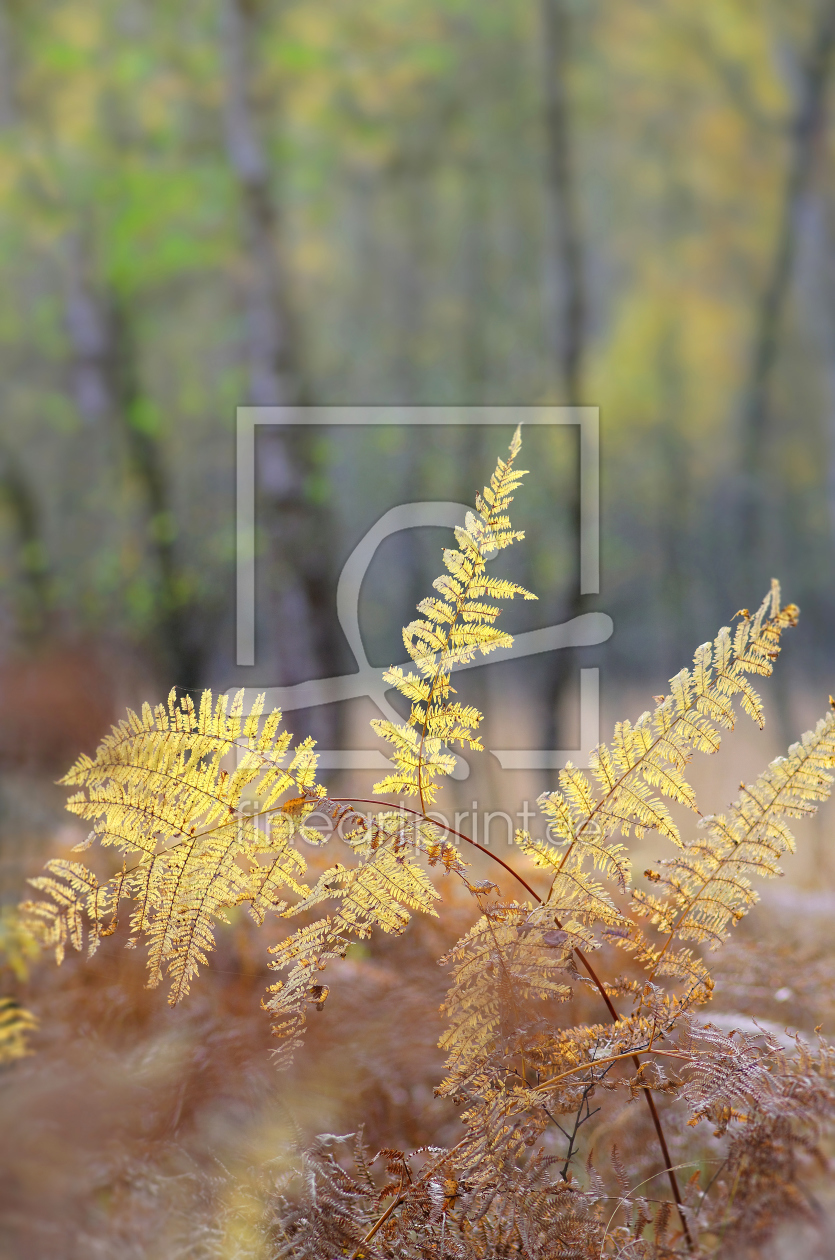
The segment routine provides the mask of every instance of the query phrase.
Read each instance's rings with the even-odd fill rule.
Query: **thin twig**
[[[697,1166],[692,1163],[683,1163],[675,1166],[669,1166],[665,1169],[659,1171],[640,1182],[629,1191],[630,1196],[632,1194],[643,1185],[663,1174],[662,1172],[673,1173],[678,1169]],[[616,1207],[608,1220],[601,1245],[601,1249],[600,1256],[602,1260],[606,1237],[607,1237],[611,1223],[618,1210],[624,1205],[625,1199],[621,1196]],[[689,1246],[692,1248],[689,1232],[686,1232]]]
[[[539,905],[544,901],[517,872],[494,853],[469,837],[446,824],[439,823],[427,815],[424,811],[415,809],[377,798],[362,798],[351,796],[341,797],[329,796],[324,799],[340,803],[369,804],[382,808],[394,808],[416,817],[422,818],[443,830],[473,846],[499,864],[523,886]]]
[[[589,1107],[588,1099],[591,1092],[597,1082],[592,1081],[584,1090],[579,1108],[576,1114],[573,1130],[570,1134],[564,1129],[545,1106],[543,1109],[568,1142],[566,1158],[560,1176],[567,1182],[570,1163],[576,1153],[574,1144],[579,1128],[602,1109],[598,1107],[591,1111]],[[585,1106],[586,1115],[582,1114]]]
[[[702,1195],[697,1209],[695,1215],[699,1216],[706,1198],[717,1179],[725,1167],[728,1161],[727,1157],[722,1160],[719,1167],[710,1180]]]
[[[363,1248],[374,1236],[403,1200],[404,1196],[403,1191],[403,1181],[401,1176],[401,1180],[397,1194],[392,1203],[380,1217],[366,1234],[358,1246],[352,1254],[350,1260],[357,1260]]]

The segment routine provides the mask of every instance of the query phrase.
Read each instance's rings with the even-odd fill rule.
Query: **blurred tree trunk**
[[[322,444],[315,430],[274,425],[262,427],[257,443],[257,481],[266,509],[270,580],[262,571],[257,599],[270,605],[269,617],[258,616],[257,625],[278,625],[258,651],[259,675],[273,668],[280,677],[265,680],[285,684],[338,673],[340,656],[335,604],[335,582],[331,560],[336,541],[321,458]],[[246,315],[247,402],[253,406],[301,407],[312,402],[302,360],[285,266],[281,223],[273,192],[270,165],[258,127],[253,91],[262,6],[255,0],[223,0],[221,33],[226,73],[226,137],[228,158],[238,183],[246,270],[244,300]],[[313,714],[307,729],[320,740],[334,741],[339,733],[337,711]]]
[[[142,415],[142,391],[139,376],[134,330],[125,302],[113,292],[96,293],[80,236],[74,234],[66,241],[66,324],[73,352],[73,390],[79,413],[90,424],[110,426],[117,434],[126,455],[129,473],[139,487],[147,520],[147,545],[154,564],[157,588],[156,628],[158,661],[173,683],[184,688],[199,686],[203,644],[197,639],[194,617],[176,552],[176,520],[171,506],[163,446]]]
[[[541,27],[544,67],[545,182],[550,221],[547,239],[552,253],[546,269],[552,286],[552,325],[550,342],[561,388],[560,402],[571,407],[583,404],[587,308],[581,231],[579,221],[568,81],[571,54],[572,20],[567,0],[541,0]],[[579,447],[579,426],[576,431],[576,463],[568,477],[566,511],[570,544],[576,548],[577,560],[571,584],[557,616],[569,620],[583,611],[584,603],[580,590],[579,569],[579,546],[581,522]],[[548,681],[543,743],[546,750],[558,747],[558,714],[567,688],[578,667],[569,655],[556,653]]]
[[[762,542],[770,493],[768,483],[769,394],[779,353],[781,328],[797,250],[798,222],[812,173],[815,151],[824,125],[826,96],[835,45],[835,3],[831,0],[821,0],[798,86],[799,99],[790,134],[790,149],[776,237],[756,321],[749,378],[743,398],[740,431],[740,511],[741,579],[749,562],[764,559]]]
[[[404,405],[418,405],[426,400],[420,361],[426,299],[423,272],[428,244],[426,237],[426,209],[424,203],[425,171],[413,168],[406,155],[402,162],[390,169],[392,199],[396,224],[400,230],[392,260],[396,339],[393,372],[397,402]]]
[[[801,245],[798,261],[798,289],[803,301],[806,318],[805,329],[810,340],[816,339],[824,384],[826,477],[824,485],[829,526],[830,554],[835,550],[835,191],[826,177],[829,173],[818,167],[804,213]],[[835,596],[827,587],[824,623],[830,624],[835,613]]]
[[[814,276],[817,301],[813,309],[813,318],[819,333],[827,392],[827,462],[826,493],[830,532],[833,547],[835,547],[835,206],[826,197],[821,197],[816,208],[818,212],[814,220],[813,242],[817,247],[814,261],[816,270]]]
[[[690,646],[686,638],[691,624],[688,596],[691,570],[692,492],[689,470],[691,454],[686,438],[686,429],[681,420],[685,404],[686,376],[682,369],[681,328],[676,312],[670,312],[658,349],[657,372],[660,386],[661,418],[659,441],[660,466],[663,472],[658,503],[658,531],[662,569],[660,589],[663,613],[660,644],[665,674],[669,676],[677,670],[679,660],[686,659]]]
[[[0,505],[5,507],[16,541],[19,584],[15,614],[17,634],[24,643],[36,644],[47,634],[52,618],[51,578],[36,494],[27,474],[14,453],[0,444]],[[18,122],[13,68],[12,28],[5,0],[0,0],[0,130],[6,131]]]
[[[247,271],[245,295],[247,332],[248,400],[252,406],[297,406],[309,402],[303,380],[282,255],[277,210],[273,198],[269,163],[256,125],[253,92],[259,5],[256,0],[226,0],[223,10],[222,37],[226,71],[226,139],[228,156],[238,183]]]
[[[461,369],[464,405],[485,405],[488,401],[489,361],[487,330],[490,294],[487,279],[488,262],[485,235],[485,221],[487,210],[482,164],[473,162],[465,170],[465,185],[464,236],[461,254],[461,284],[463,321],[461,348]],[[475,426],[468,430],[468,457],[481,454],[480,430]],[[478,468],[476,478],[484,476]]]
[[[17,633],[23,644],[37,645],[48,633],[52,617],[51,580],[47,553],[42,531],[38,506],[32,486],[17,458],[8,449],[0,448],[0,506],[6,507],[16,537],[19,586],[16,611]]]
[[[572,406],[582,403],[586,321],[586,301],[581,233],[578,214],[568,82],[571,51],[572,23],[566,0],[541,0],[541,24],[544,60],[544,111],[546,154],[546,179],[554,254],[550,269],[556,297],[556,316],[552,333],[553,354],[560,369],[564,404]]]

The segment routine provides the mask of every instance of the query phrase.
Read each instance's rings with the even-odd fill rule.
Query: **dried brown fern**
[[[805,1207],[800,1181],[835,1106],[830,1048],[781,1044],[769,1035],[727,1034],[696,1019],[714,989],[708,956],[758,899],[752,880],[777,876],[780,856],[795,846],[787,820],[808,815],[828,796],[835,757],[835,714],[830,712],[743,792],[726,815],[702,817],[685,771],[694,753],[715,754],[737,707],[762,726],[764,710],[750,678],[768,676],[798,609],[782,605],[776,582],[760,608],[697,649],[692,663],[635,723],[625,722],[592,754],[590,774],[567,765],[557,790],[540,797],[543,834],[516,833],[518,850],[549,882],[540,895],[514,866],[495,857],[530,896],[520,902],[496,898],[490,881],[470,882],[459,842],[475,843],[429,819],[425,812],[454,763],[451,744],[477,751],[479,712],[453,699],[452,669],[512,640],[495,628],[499,600],[529,593],[486,572],[490,557],[523,536],[511,526],[507,510],[519,482],[519,433],[444,558],[446,572],[403,635],[417,672],[391,669],[385,677],[411,703],[409,722],[373,724],[394,747],[394,770],[374,791],[416,798],[418,807],[332,797],[316,781],[316,755],[310,740],[293,749],[277,715],[204,696],[198,711],[188,698],[128,716],[90,758],[82,756],[63,781],[77,790],[68,807],[93,827],[87,842],[115,852],[122,866],[102,882],[82,863],[54,859],[33,883],[44,896],[23,906],[27,921],[60,960],[67,944],[92,951],[113,931],[124,901],[130,904],[131,944],[147,944],[151,986],[169,974],[172,1002],[180,1001],[213,945],[215,926],[233,906],[244,905],[259,925],[270,915],[303,923],[272,946],[272,965],[285,973],[265,1001],[286,1051],[298,1045],[308,1007],[326,1003],[325,969],[376,928],[398,936],[415,910],[436,916],[440,892],[428,869],[461,878],[477,904],[478,919],[443,959],[453,974],[445,1005],[447,1074],[436,1091],[459,1104],[465,1133],[453,1149],[369,1154],[357,1138],[351,1158],[335,1155],[337,1139],[323,1138],[304,1156],[302,1189],[273,1203],[271,1233],[276,1256],[637,1256],[741,1254]],[[575,1166],[584,1129],[602,1105],[608,1114],[642,1096],[647,1104],[659,1152],[653,1173],[634,1182],[614,1148],[601,1171]],[[311,815],[324,811],[338,823],[352,859],[328,867],[310,887],[298,839],[323,844]],[[653,829],[675,850],[634,889],[627,840]],[[600,1000],[598,1021],[563,1027],[558,1012],[583,986]],[[604,945],[624,950],[626,974],[606,977],[590,957]],[[672,802],[699,815],[695,835],[682,835],[669,810]],[[654,1097],[664,1095],[673,1120],[677,1140],[669,1141]],[[658,1189],[667,1176],[675,1208]]]

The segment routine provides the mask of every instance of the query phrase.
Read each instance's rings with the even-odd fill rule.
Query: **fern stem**
[[[693,1241],[683,1209],[683,1202],[658,1111],[650,1088],[646,1085],[644,1092],[665,1162],[666,1170],[688,1247],[692,1252],[693,1248]],[[639,1061],[637,1054],[633,1059],[637,1066]],[[652,1053],[665,1053],[653,1050]]]
[[[636,1051],[630,1050],[592,1060],[591,1063],[583,1063],[577,1064],[563,1072],[542,1082],[536,1086],[536,1090],[541,1090],[552,1086],[573,1075],[600,1064],[613,1063],[630,1058],[635,1060],[638,1054],[644,1053],[680,1059],[686,1062],[692,1062],[692,1056],[673,1051],[660,1050],[648,1045]],[[645,1086],[641,1088],[649,1088]]]
[[[401,1203],[404,1197],[401,1181],[397,1194],[391,1204],[366,1234],[357,1248],[352,1254],[351,1260],[358,1260],[366,1244],[370,1242],[373,1237]]]
[[[519,874],[509,865],[488,849],[464,834],[459,832],[445,824],[439,824],[422,810],[417,810],[378,798],[341,797],[330,796],[326,799],[339,803],[369,804],[384,808],[400,809],[401,811],[423,819],[440,827],[448,833],[478,849],[500,865],[522,885],[538,904],[542,904],[543,900]]]

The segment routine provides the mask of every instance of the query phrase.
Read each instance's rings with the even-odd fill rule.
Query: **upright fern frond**
[[[590,1093],[603,1083],[646,1093],[650,1080],[669,1090],[664,1060],[690,1057],[670,1044],[673,1030],[713,988],[708,967],[688,950],[670,953],[671,938],[722,941],[727,923],[741,915],[753,899],[749,875],[778,873],[774,860],[792,843],[782,818],[807,813],[829,793],[827,769],[835,763],[835,715],[830,715],[750,788],[728,818],[704,819],[708,837],[697,845],[682,840],[664,798],[696,809],[695,795],[684,774],[694,751],[715,752],[720,744],[719,728],[734,726],[734,698],[761,725],[762,705],[747,676],[770,674],[783,630],[796,623],[797,608],[781,607],[777,583],[755,616],[745,615],[734,633],[726,628],[696,652],[693,670],[684,670],[672,680],[671,693],[634,724],[619,722],[611,746],[600,745],[592,754],[590,776],[569,766],[560,774],[560,791],[539,798],[550,838],[537,841],[521,831],[515,839],[527,856],[553,876],[548,896],[539,906],[493,907],[448,956],[455,972],[445,1008],[450,1025],[442,1040],[450,1071],[439,1092],[457,1097],[468,1132],[461,1155],[488,1180],[543,1132],[549,1117],[572,1111],[579,1117]],[[645,941],[634,918],[619,908],[604,882],[625,893],[631,882],[630,856],[622,841],[633,829],[638,836],[653,828],[685,852],[664,864],[674,896],[666,903],[636,892],[632,908],[652,915],[670,938],[656,946]],[[558,1030],[530,1006],[531,996],[556,998],[559,985],[576,978],[582,961],[616,1022]],[[607,985],[591,970],[587,955],[597,947],[596,924],[605,939],[635,951],[650,971],[650,986],[626,978]],[[618,995],[634,999],[634,1013],[618,1015],[610,1000]],[[661,978],[680,982],[671,993],[658,986]],[[674,1172],[669,1174],[677,1204],[682,1202]],[[656,1131],[661,1124],[650,1098]]]
[[[470,663],[478,652],[484,654],[512,644],[512,637],[494,627],[501,610],[493,601],[521,596],[529,600],[537,597],[512,582],[487,576],[486,563],[497,552],[524,538],[523,531],[513,531],[507,511],[525,473],[512,467],[522,442],[517,428],[506,461],[499,459],[490,483],[476,499],[477,514],[467,513],[465,525],[454,530],[459,548],[444,550],[445,573],[432,584],[440,596],[426,599],[417,606],[424,618],[412,621],[403,630],[404,643],[419,672],[404,673],[399,667],[391,667],[383,677],[412,703],[408,723],[399,725],[383,719],[371,721],[373,729],[394,746],[395,772],[374,786],[374,793],[419,797],[422,811],[435,800],[437,790],[435,778],[454,770],[455,757],[445,750],[455,743],[471,750],[483,750],[476,732],[482,716],[477,709],[449,699],[456,692],[449,682],[453,666]]]
[[[755,617],[741,620],[734,634],[725,626],[713,641],[698,647],[692,670],[684,669],[671,680],[671,692],[635,722],[618,722],[611,747],[602,744],[590,754],[592,779],[569,764],[560,774],[561,790],[539,797],[539,804],[549,821],[549,836],[564,850],[551,893],[556,893],[560,875],[572,862],[576,868],[586,857],[625,891],[630,878],[625,847],[612,839],[619,834],[626,838],[632,830],[639,839],[648,830],[655,830],[680,846],[681,836],[662,797],[696,810],[695,795],[683,772],[694,751],[714,753],[720,745],[719,727],[734,728],[733,699],[738,697],[743,709],[762,726],[762,703],[746,675],[770,675],[783,631],[796,623],[798,611],[793,604],[781,609],[779,584],[775,582]]]

